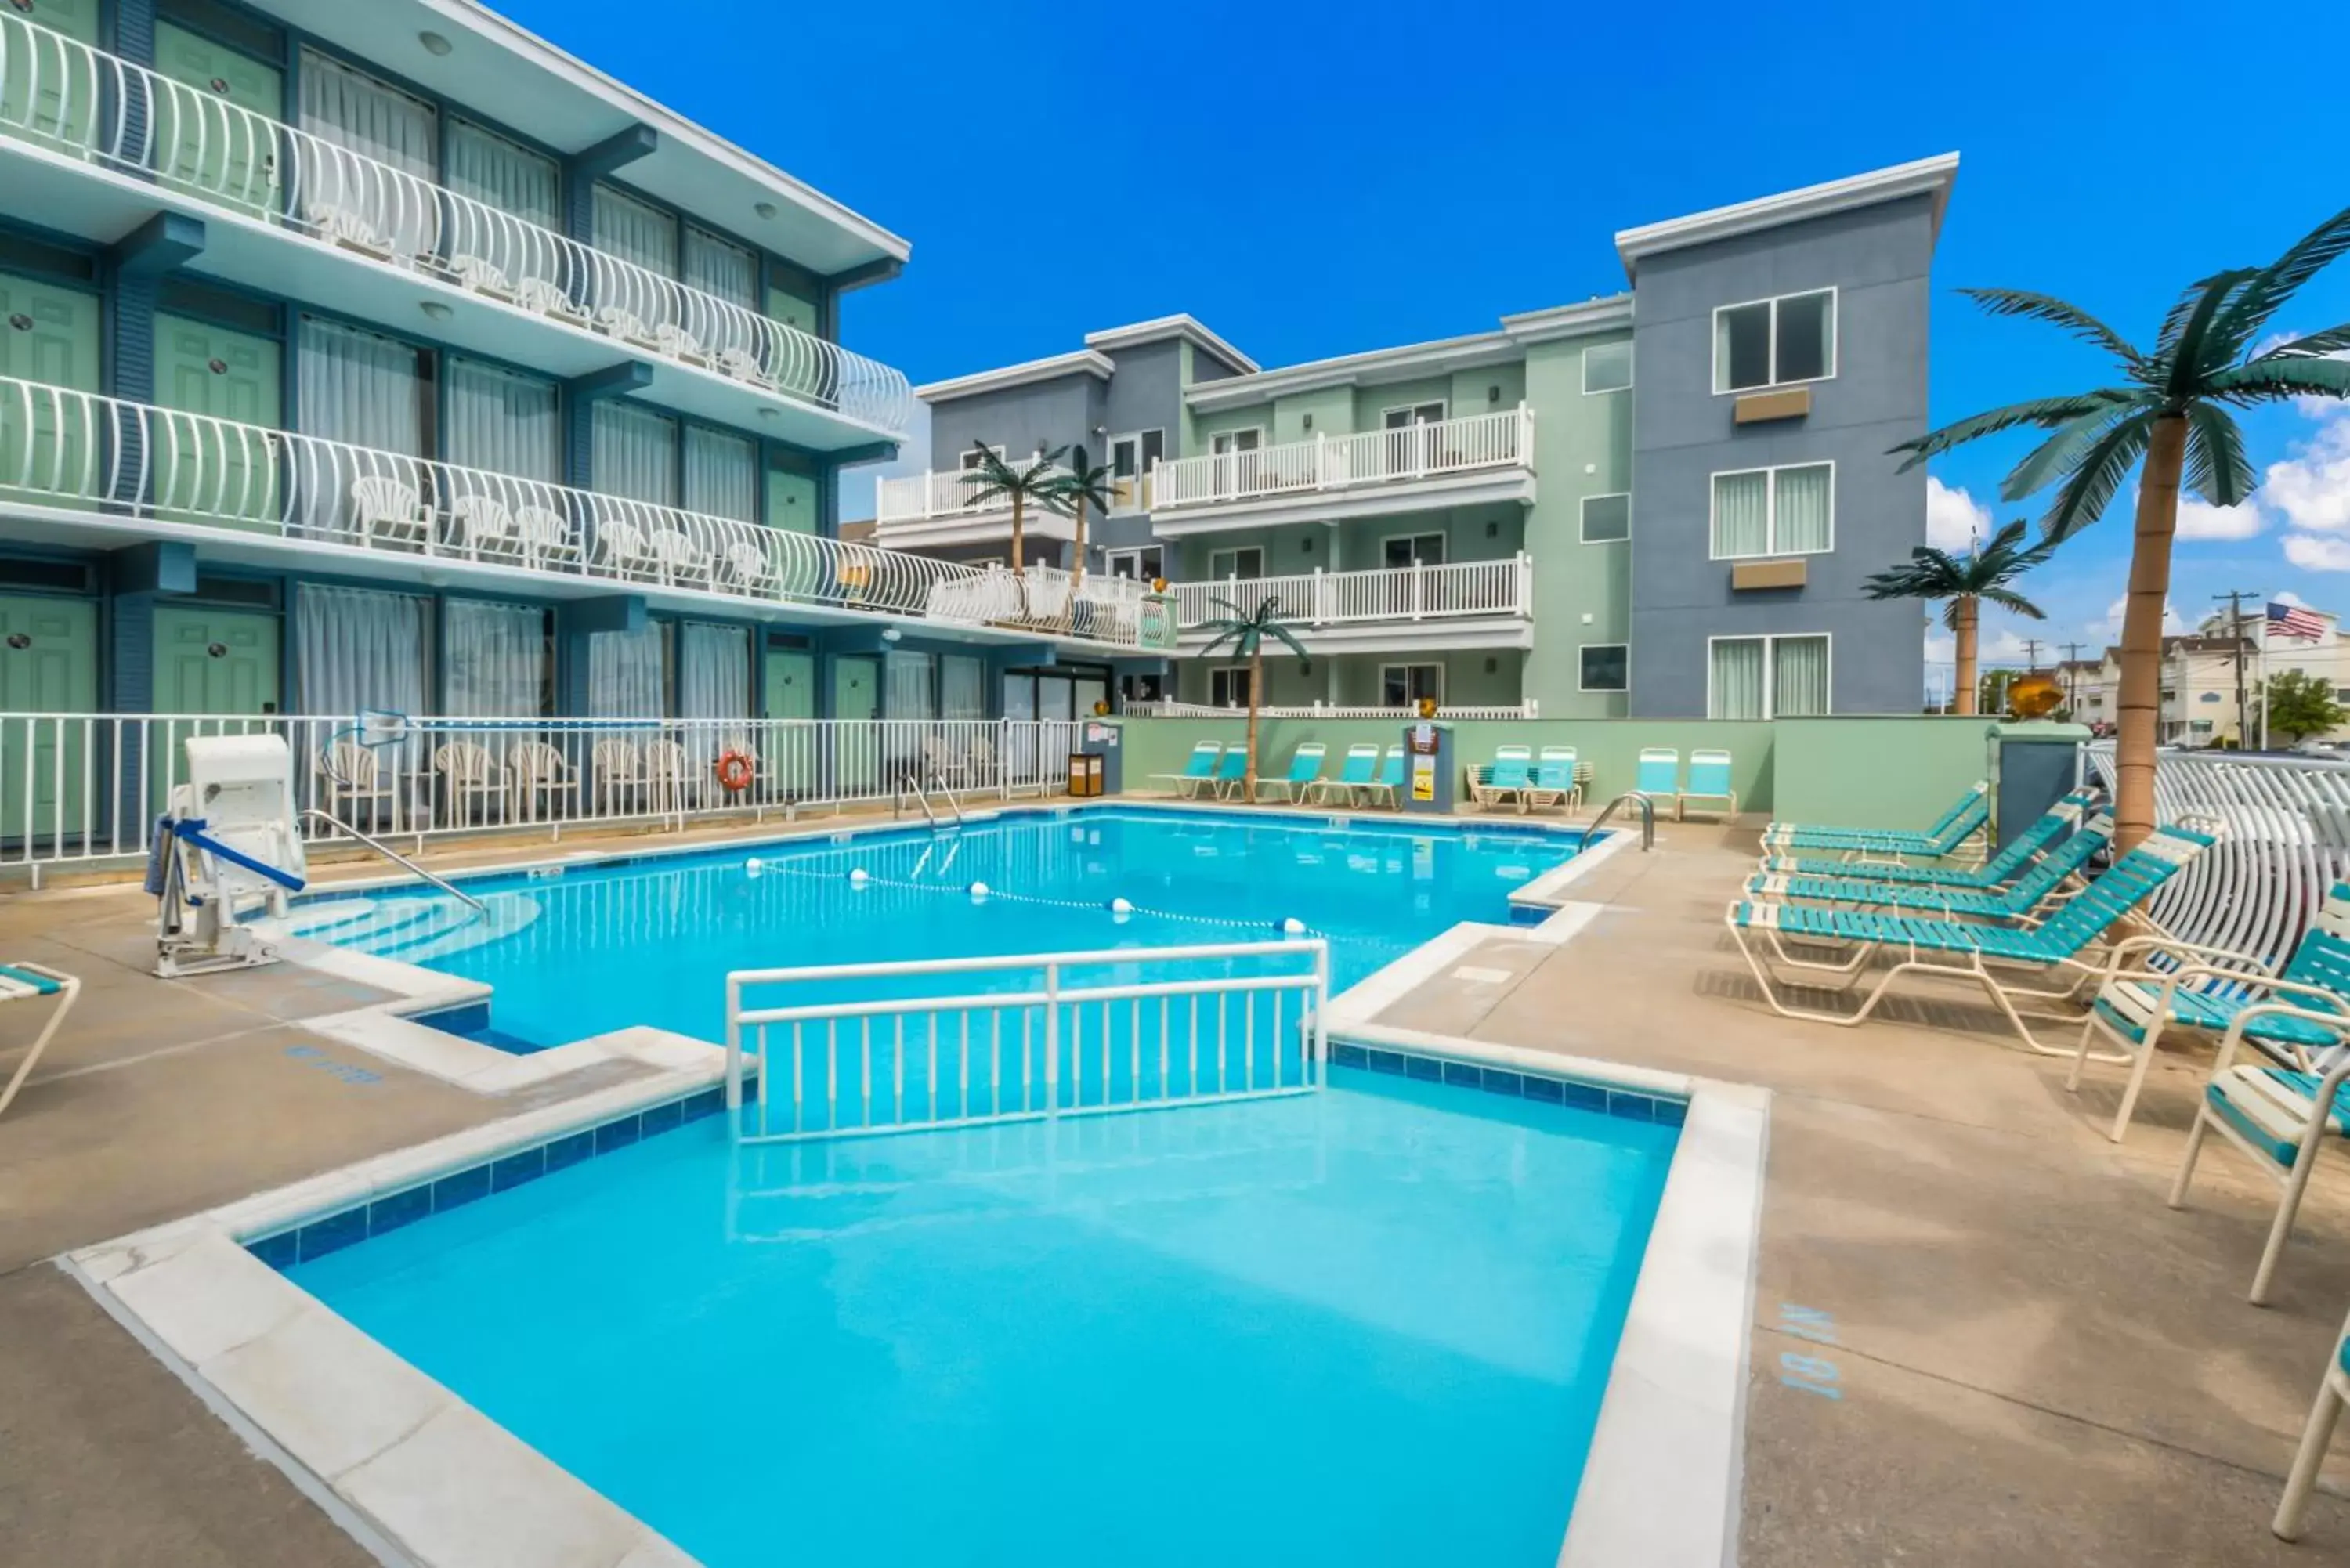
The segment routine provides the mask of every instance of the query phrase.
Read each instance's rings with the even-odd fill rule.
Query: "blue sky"
[[[2225,7],[2153,0],[2121,8],[1822,2],[1791,14],[1755,5],[1357,4],[1341,6],[1207,3],[1109,9],[1037,3],[813,6],[661,0],[659,29],[619,0],[503,0],[523,23],[910,238],[915,254],[904,278],[850,296],[845,337],[920,381],[1076,348],[1085,331],[1186,309],[1268,365],[1490,328],[1498,316],[1620,290],[1615,230],[1951,149],[1964,160],[1936,263],[1931,408],[1937,423],[1998,403],[2111,380],[2095,353],[2044,327],[1985,319],[1951,290],[1973,284],[2062,295],[2146,340],[2179,287],[2220,267],[2261,263],[2350,201],[2350,145],[2313,119],[2242,109],[2272,93],[2324,99],[2290,64],[2343,57],[2350,5],[2326,0]],[[2237,515],[2189,514],[2175,562],[2172,604],[2191,621],[2219,591],[2240,587],[2350,611],[2350,410],[2278,409],[2246,421],[2263,491]],[[2126,499],[2029,582],[2050,618],[2021,630],[2053,644],[2106,640],[2129,547]],[[1974,506],[2036,514],[1996,501],[1997,482],[2024,446],[1991,442],[1937,462],[1937,537],[1960,538]],[[2350,262],[2314,284],[2278,326],[2305,331],[2350,318]],[[1992,652],[2012,651],[2015,624],[1991,622]],[[2209,99],[2230,123],[2199,130],[2198,102]]]

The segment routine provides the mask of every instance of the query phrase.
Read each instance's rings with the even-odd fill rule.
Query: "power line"
[[[2251,749],[2251,709],[2246,680],[2245,642],[2241,601],[2247,597],[2257,598],[2261,597],[2257,590],[2230,590],[2211,596],[2214,601],[2224,599],[2229,604],[2230,628],[2233,639],[2233,662],[2236,701],[2238,712],[2238,745],[2240,749]]]

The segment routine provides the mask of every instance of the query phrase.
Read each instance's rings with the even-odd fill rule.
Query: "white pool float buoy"
[[[1277,924],[1277,929],[1285,935],[1295,936],[1304,934],[1308,929],[1303,921],[1294,917],[1285,917]]]
[[[744,862],[744,870],[747,877],[756,878],[763,875],[764,863],[759,857],[751,857]]]
[[[1107,905],[1108,911],[1112,914],[1115,919],[1122,922],[1129,919],[1134,912],[1134,906],[1126,898],[1120,897],[1112,898]]]
[[[862,867],[852,869],[848,874],[848,881],[853,888],[863,888],[870,882],[869,873]]]
[[[970,886],[968,890],[971,898],[974,903],[983,902],[988,898],[990,891],[988,885],[983,881],[974,881]]]

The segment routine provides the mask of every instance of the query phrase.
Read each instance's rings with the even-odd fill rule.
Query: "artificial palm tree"
[[[2044,562],[2057,546],[2054,540],[2027,548],[2022,545],[2028,524],[2020,518],[2001,529],[1986,545],[1979,537],[1966,554],[1955,556],[1929,545],[1913,548],[1910,561],[1869,577],[1864,586],[1872,599],[1910,598],[1943,602],[1942,619],[1955,638],[1955,711],[1965,716],[1977,712],[1976,680],[1981,606],[1982,599],[2033,619],[2045,618],[2042,609],[2005,585]]]
[[[2121,641],[2115,812],[2117,846],[2131,847],[2153,830],[2161,631],[2181,483],[2215,507],[2239,504],[2258,483],[2231,410],[2302,397],[2350,398],[2350,362],[2328,357],[2350,347],[2350,323],[2261,350],[2271,321],[2309,279],[2350,247],[2350,210],[2331,218],[2266,266],[2227,270],[2190,285],[2165,316],[2151,350],[2141,351],[2093,315],[2048,295],[2007,290],[1965,290],[1991,315],[2033,318],[2062,328],[2111,355],[2122,375],[2119,385],[2012,405],[1962,420],[1895,449],[1910,452],[1908,467],[1978,438],[2026,425],[2052,432],[2007,475],[2000,493],[2012,502],[2055,483],[2057,493],[2041,523],[2044,540],[2057,544],[2095,521],[2141,458],[2133,550]]]
[[[1201,628],[1213,634],[1201,652],[1201,657],[1211,655],[1226,645],[1248,661],[1249,680],[1244,798],[1254,801],[1258,776],[1257,746],[1262,675],[1262,645],[1266,636],[1279,639],[1299,657],[1302,670],[1309,667],[1305,649],[1277,615],[1278,598],[1267,596],[1253,612],[1245,612],[1230,601],[1219,597],[1212,601],[1232,614],[1208,621]]]
[[[964,472],[969,503],[974,506],[1007,500],[1011,509],[1012,568],[1015,576],[1024,576],[1024,525],[1026,508],[1031,502],[1049,507],[1062,478],[1062,461],[1069,449],[1065,446],[1011,464],[986,444],[975,442],[971,453],[977,462]]]
[[[1092,465],[1082,444],[1072,449],[1068,467],[1055,483],[1049,502],[1055,509],[1072,517],[1074,525],[1073,590],[1082,587],[1086,567],[1087,542],[1087,509],[1089,505],[1106,516],[1116,503],[1116,476],[1110,465]]]

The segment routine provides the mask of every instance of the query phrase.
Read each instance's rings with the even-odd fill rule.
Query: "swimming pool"
[[[735,1147],[713,1116],[291,1267],[294,1282],[713,1568],[785,1560],[1066,1568],[1100,1564],[1536,1564],[1556,1557],[1679,1129],[1534,1097],[1534,1080],[1486,1073],[1479,1088],[1420,1081],[1382,1053],[1383,1073],[1336,1065],[1324,1093],[1184,1110],[1074,1117],[785,1147]]]
[[[302,903],[292,923],[305,934],[493,985],[485,1042],[524,1052],[639,1023],[714,1042],[723,1038],[723,977],[734,969],[1259,940],[1291,919],[1330,944],[1332,988],[1343,989],[1460,920],[1508,921],[1510,893],[1576,854],[1576,835],[1528,830],[1113,807],[1012,814],[936,836],[925,829],[847,835],[468,879],[491,913],[475,920],[454,900],[403,888]]]

